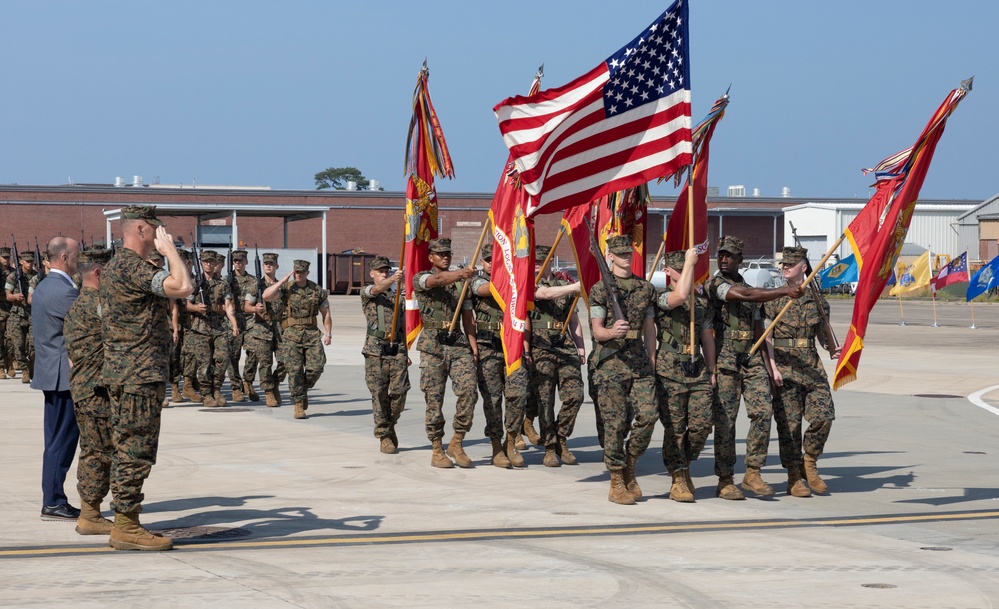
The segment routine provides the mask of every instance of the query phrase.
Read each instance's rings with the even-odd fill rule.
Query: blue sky
[[[440,192],[493,192],[506,156],[491,108],[509,95],[525,93],[538,64],[545,63],[544,88],[564,85],[628,42],[665,9],[668,3],[639,0],[608,4],[589,0],[532,2],[530,15],[491,2],[433,0],[414,2],[253,1],[89,2],[5,2],[0,10],[0,184],[111,183],[116,176],[142,175],[147,182],[249,185],[311,190],[315,173],[330,166],[355,166],[389,190],[402,190],[404,149],[413,86],[424,57],[429,58],[431,92],[454,160],[457,179],[437,183]],[[695,122],[732,83],[731,104],[713,139],[710,184],[722,188],[735,183],[775,196],[786,185],[798,197],[867,197],[870,180],[859,171],[912,144],[936,107],[961,80],[975,74],[975,88],[949,122],[923,189],[922,197],[984,199],[999,192],[994,151],[999,130],[999,53],[993,40],[999,5],[991,2],[909,0],[901,3],[692,0],[690,15],[692,99]],[[655,194],[670,194],[672,187],[656,186]]]

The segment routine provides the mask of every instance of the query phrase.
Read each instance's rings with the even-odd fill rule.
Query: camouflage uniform
[[[374,434],[376,438],[391,438],[396,446],[395,426],[405,407],[407,393],[411,387],[408,371],[408,354],[405,343],[404,314],[405,299],[400,297],[397,308],[395,301],[395,292],[391,290],[372,295],[373,284],[362,288],[361,297],[362,308],[367,324],[366,337],[362,352],[365,364],[365,382],[371,394],[374,423]],[[375,258],[370,268],[382,268],[373,265],[383,259],[387,267],[388,261],[383,258]],[[392,319],[396,318],[396,326],[393,333]]]
[[[449,376],[457,399],[453,427],[455,432],[465,434],[471,429],[475,406],[478,396],[476,367],[468,340],[459,324],[453,334],[448,335],[448,328],[454,315],[461,289],[461,282],[429,289],[425,283],[433,271],[424,271],[414,277],[414,292],[419,304],[423,328],[417,347],[421,354],[420,367],[420,388],[424,392],[426,404],[425,427],[430,442],[443,438],[445,422],[442,412],[446,383]],[[462,302],[462,310],[472,310],[472,302],[468,298]]]
[[[10,350],[10,355],[22,371],[28,371],[30,377],[31,363],[34,358],[34,347],[31,332],[31,324],[30,307],[27,303],[27,294],[25,294],[25,301],[18,303],[8,303],[11,305],[6,326],[6,333],[7,345]],[[16,278],[16,268],[7,274],[5,284],[5,290],[15,294],[21,293],[21,289]],[[30,281],[38,274],[34,271],[25,274],[30,289]]]
[[[246,273],[242,275],[236,274],[237,281],[239,288],[239,294],[234,296],[233,301],[235,308],[235,314],[240,326],[240,336],[231,338],[232,358],[234,370],[238,369],[238,364],[243,351],[247,352],[242,371],[241,380],[252,384],[255,379],[258,362],[255,354],[251,354],[246,338],[254,322],[255,316],[245,313],[243,306],[246,301],[246,296],[252,292],[256,296],[257,282],[256,276]],[[230,380],[235,380],[236,376],[230,376]]]
[[[720,274],[711,278],[706,285],[706,293],[714,313],[713,326],[715,333],[717,355],[716,388],[713,407],[715,472],[720,478],[733,476],[736,459],[736,420],[741,399],[745,400],[750,426],[746,439],[746,452],[745,463],[747,467],[761,468],[765,466],[770,436],[772,409],[769,378],[760,353],[755,354],[750,360],[746,357],[754,342],[754,323],[761,318],[758,304],[726,300],[725,295],[732,285],[750,287],[740,278],[731,281]]]
[[[316,317],[323,309],[328,308],[328,295],[325,290],[312,281],[307,281],[305,286],[299,286],[295,283],[285,283],[281,288],[282,300],[284,304],[284,315],[281,323],[282,333],[278,356],[287,371],[290,397],[295,404],[301,403],[307,408],[307,390],[314,386],[322,374],[327,361],[322,341],[322,331],[317,327]],[[296,271],[303,261],[295,261]]]
[[[493,440],[502,440],[505,431],[514,436],[520,431],[524,417],[524,409],[528,394],[528,373],[523,365],[508,378],[506,371],[506,364],[501,338],[503,311],[492,296],[483,297],[477,295],[477,290],[484,285],[488,285],[490,277],[481,273],[472,279],[470,290],[476,322],[476,340],[478,348],[478,389],[483,398],[483,409],[486,421],[485,436]],[[506,410],[504,418],[503,406],[504,396],[506,400]]]
[[[801,467],[804,453],[817,457],[822,454],[835,416],[829,382],[815,345],[815,338],[822,330],[822,320],[817,307],[822,306],[828,319],[829,306],[823,297],[817,304],[809,291],[794,301],[773,330],[775,361],[783,379],[783,386],[777,390],[774,402],[774,415],[778,431],[781,464],[788,470]],[[774,319],[790,298],[784,297],[763,305],[766,319]],[[802,436],[802,418],[810,424]]]
[[[225,311],[225,302],[232,299],[228,283],[222,278],[210,279],[205,277],[207,302],[203,302],[201,291],[197,288],[187,299],[194,304],[208,304],[208,309],[205,314],[191,313],[190,356],[196,366],[197,378],[203,395],[208,396],[221,390],[229,361],[229,340],[231,332]]]
[[[4,297],[0,299],[0,372],[3,372],[3,377],[6,377],[6,368],[13,368],[7,364],[7,360],[13,361],[12,350],[9,345],[6,335],[7,322],[11,311],[12,304]],[[0,264],[0,276],[6,284],[6,278],[12,268]],[[2,247],[0,250],[0,256],[10,257],[10,248]]]
[[[571,436],[583,398],[583,383],[579,354],[570,329],[562,330],[575,299],[569,295],[553,300],[536,299],[531,313],[533,372],[531,385],[532,389],[532,401],[537,403],[540,431],[541,445],[550,449],[558,447],[559,439],[564,440]],[[541,287],[552,287],[569,285],[567,281],[552,278],[540,280],[537,285]],[[562,404],[556,419],[555,410],[556,389]]]
[[[186,299],[174,299],[174,303],[178,308],[178,317],[177,340],[173,341],[171,337],[169,368],[169,381],[172,383],[179,383],[184,375],[183,347],[186,330],[189,326],[190,322],[190,316],[185,305]]]
[[[111,471],[112,508],[118,513],[134,513],[139,511],[143,497],[142,486],[156,460],[160,424],[160,417],[167,373],[170,335],[167,300],[162,288],[169,272],[158,269],[128,248],[122,248],[103,270],[99,291],[102,310],[101,326],[105,357],[102,376],[107,385],[112,407],[111,416],[113,453]]]
[[[275,355],[279,352],[280,329],[278,325],[283,315],[283,301],[279,299],[265,304],[266,311],[263,316],[254,314],[248,328],[245,342],[247,354],[247,368],[253,361],[256,369],[244,368],[244,380],[253,384],[258,368],[260,376],[260,387],[264,392],[274,390],[284,377],[285,371],[283,362],[278,358],[276,369],[274,366]],[[244,293],[244,300],[252,306],[257,304],[257,292],[256,287]],[[264,284],[269,287],[277,281],[264,276]],[[275,262],[278,256],[274,255]]]
[[[698,458],[712,429],[712,389],[708,370],[700,351],[701,331],[711,327],[707,299],[700,295],[695,295],[695,346],[693,359],[690,353],[690,316],[689,299],[674,308],[669,308],[668,297],[672,290],[672,286],[659,295],[657,322],[659,341],[656,362],[656,373],[661,399],[665,405],[662,409],[662,417],[668,417],[670,424],[664,427],[674,429],[675,437],[664,436],[663,459],[668,471],[672,473],[686,463],[666,463],[669,452],[664,448],[667,442],[676,442],[684,461],[688,463]],[[697,375],[688,377],[683,366],[690,367],[693,360]],[[681,257],[679,261],[681,269],[684,261]]]
[[[113,448],[111,418],[112,408],[107,388],[102,378],[104,359],[101,323],[102,311],[97,290],[85,286],[65,317],[64,332],[68,355],[73,364],[70,370],[70,386],[77,423],[80,430],[80,455],[77,469],[79,494],[83,503],[100,504],[110,489],[110,476]]]

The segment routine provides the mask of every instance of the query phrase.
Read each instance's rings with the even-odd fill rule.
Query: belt
[[[314,317],[306,318],[296,318],[292,317],[286,319],[281,322],[282,329],[285,329],[291,326],[311,326],[316,327],[316,321]]]
[[[813,345],[812,338],[776,338],[772,340],[775,347],[790,348],[807,348]]]
[[[623,338],[628,339],[638,339],[639,337],[639,331],[637,330],[629,330],[625,335]]]
[[[214,305],[209,308],[210,312],[218,314],[223,314],[225,313],[225,309],[224,305]]]
[[[563,322],[554,321],[552,322],[548,322],[544,324],[539,324],[536,326],[531,326],[537,329],[543,329],[562,330],[565,325]]]
[[[741,330],[737,331],[733,330],[727,330],[724,334],[725,338],[742,341],[749,340],[753,340],[753,332],[749,330]]]
[[[434,320],[423,320],[422,324],[424,329],[429,330],[434,330],[445,329],[449,328],[450,324],[449,322]]]
[[[502,325],[501,322],[481,322],[481,323],[477,321],[476,326],[477,330],[498,331],[502,329]]]
[[[390,333],[388,332],[379,331],[374,329],[369,328],[366,333],[367,336],[371,336],[380,339],[387,339]]]
[[[661,337],[660,343],[661,347],[660,348],[668,352],[680,355],[692,355],[691,347],[689,343],[685,343],[681,346],[677,348],[673,347],[673,345]]]

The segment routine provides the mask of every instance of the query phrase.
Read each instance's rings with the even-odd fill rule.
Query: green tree
[[[341,190],[345,190],[349,181],[356,181],[358,189],[366,189],[369,184],[369,180],[364,177],[360,170],[354,167],[330,167],[314,175],[317,190],[330,189]]]

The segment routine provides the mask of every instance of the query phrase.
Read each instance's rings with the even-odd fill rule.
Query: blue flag
[[[826,289],[848,283],[857,282],[859,273],[858,267],[855,256],[852,254],[848,257],[843,259],[838,263],[826,269],[820,271],[819,276],[821,283],[821,288]]]
[[[999,286],[999,256],[993,259],[985,266],[975,273],[970,280],[969,286],[967,290],[966,300],[970,301],[991,289]]]

